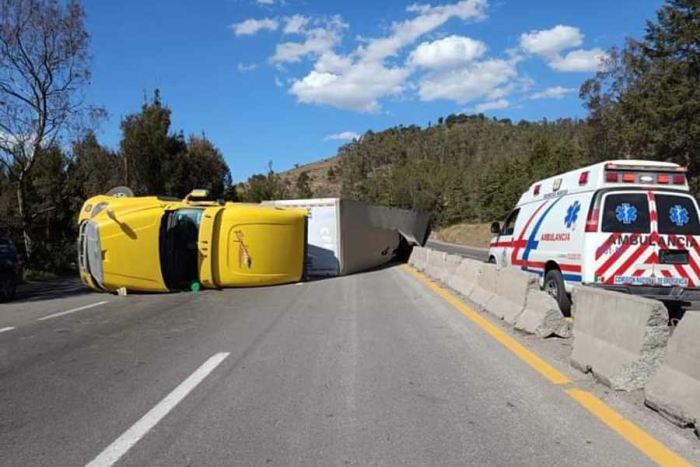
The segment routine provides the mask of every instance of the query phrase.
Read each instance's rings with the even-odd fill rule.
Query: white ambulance
[[[697,202],[689,192],[685,168],[673,163],[635,160],[618,160],[600,163],[536,182],[523,195],[502,226],[495,222],[490,228],[497,235],[490,244],[489,261],[500,266],[516,266],[541,277],[541,286],[556,299],[565,315],[571,310],[569,294],[573,285],[590,285],[670,301],[697,301],[700,297],[700,225]]]

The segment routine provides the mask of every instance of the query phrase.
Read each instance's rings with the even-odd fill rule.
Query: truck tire
[[[544,290],[556,300],[562,313],[565,317],[569,317],[571,314],[571,302],[567,293],[566,293],[564,281],[560,271],[556,269],[551,269],[546,273],[544,281]]]

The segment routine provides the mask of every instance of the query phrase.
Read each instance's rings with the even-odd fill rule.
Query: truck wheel
[[[490,256],[488,262],[490,264],[495,264],[493,265],[497,264],[496,258],[494,256]]]
[[[562,313],[565,317],[569,317],[571,313],[571,302],[567,293],[566,293],[564,281],[560,271],[556,269],[552,269],[546,273],[544,281],[544,290],[556,300]]]

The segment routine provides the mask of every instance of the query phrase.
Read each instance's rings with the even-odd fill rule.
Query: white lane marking
[[[13,330],[16,328],[14,327],[5,327],[0,329],[0,333],[1,333]]]
[[[62,316],[76,312],[96,307],[108,303],[108,301],[103,301],[91,304],[80,307],[57,313],[42,317],[37,319],[37,321],[41,321],[50,319]]]
[[[111,467],[189,394],[193,390],[221,363],[229,356],[229,352],[217,353],[210,358],[185,380],[116,440],[89,463],[85,467]]]

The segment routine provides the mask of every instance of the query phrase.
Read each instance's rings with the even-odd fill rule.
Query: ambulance
[[[501,267],[514,266],[540,276],[540,286],[557,300],[564,314],[570,314],[570,293],[573,286],[582,285],[598,287],[673,302],[700,301],[700,225],[697,200],[690,194],[685,168],[673,163],[637,160],[616,160],[596,164],[536,182],[521,197],[517,205],[501,226],[498,222],[492,224],[491,231],[498,235],[490,242],[489,261]]]

